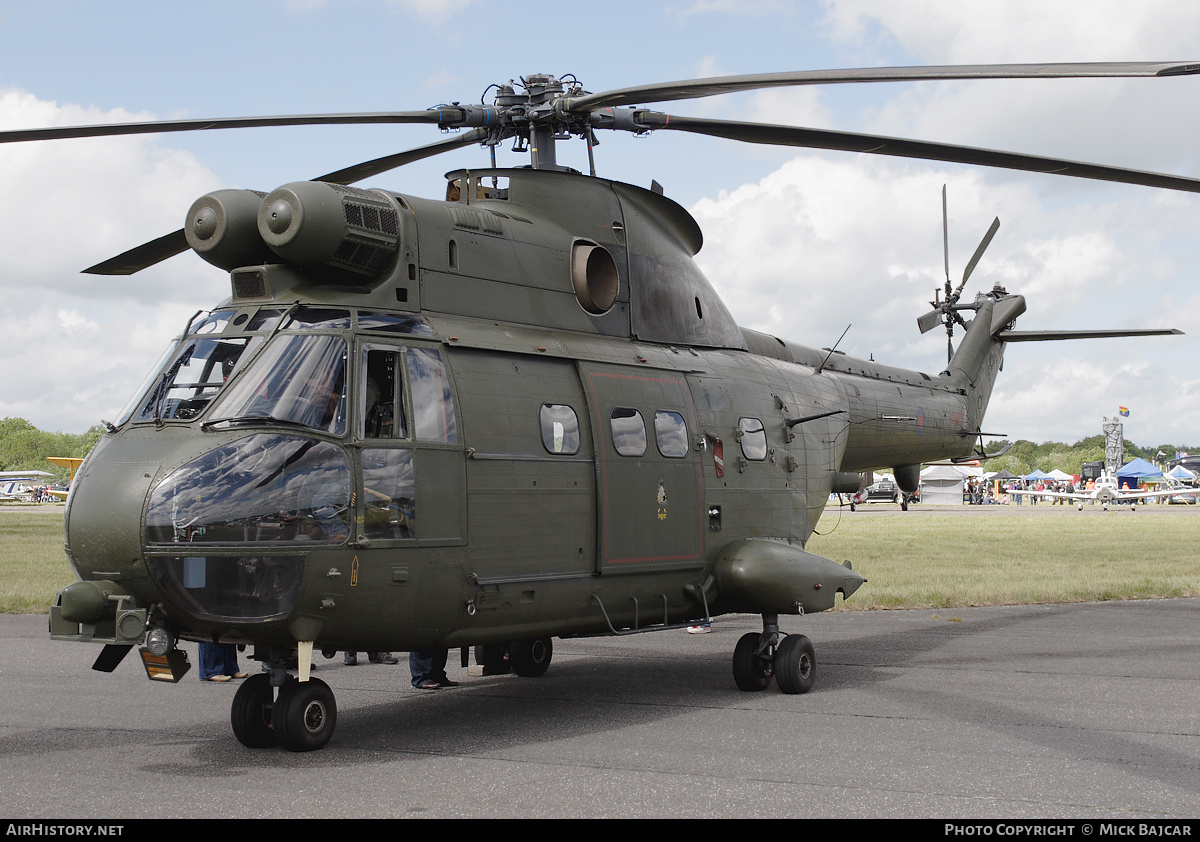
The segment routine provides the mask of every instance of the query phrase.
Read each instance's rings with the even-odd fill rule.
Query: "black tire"
[[[336,726],[337,712],[333,693],[324,682],[311,678],[307,683],[289,679],[281,688],[274,707],[272,721],[276,737],[283,748],[295,752],[311,751],[322,748],[330,739]]]
[[[553,649],[551,638],[536,639],[516,641],[511,644],[509,652],[509,662],[513,672],[522,677],[539,677],[546,672],[551,662]]]
[[[769,664],[755,653],[762,634],[750,632],[743,635],[736,644],[733,656],[733,673],[736,685],[741,690],[750,692],[763,690],[769,686],[771,675]]]
[[[474,646],[474,655],[476,663],[482,667],[483,676],[507,674],[510,670],[507,647],[503,644],[487,644]]]
[[[806,636],[797,634],[785,637],[778,648],[775,657],[775,677],[779,689],[785,694],[802,694],[810,691],[815,681],[816,667],[814,647]]]
[[[251,748],[265,748],[275,746],[278,742],[272,726],[273,693],[270,683],[270,676],[265,673],[258,673],[247,679],[239,688],[233,699],[231,707],[231,725],[236,738],[244,745]]]

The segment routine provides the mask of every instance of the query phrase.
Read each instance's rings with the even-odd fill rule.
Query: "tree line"
[[[1071,445],[1055,442],[1036,444],[1026,440],[1016,440],[1004,456],[988,460],[983,465],[988,472],[1007,470],[1014,475],[1024,475],[1040,470],[1047,473],[1057,469],[1073,475],[1079,475],[1085,462],[1105,462],[1105,439],[1101,433],[1081,440]],[[1144,448],[1125,438],[1122,465],[1138,457],[1160,465],[1174,458],[1177,452],[1200,453],[1200,451],[1185,445],[1162,444]],[[990,452],[998,451],[1004,442],[989,442],[986,449]]]
[[[42,431],[25,419],[9,417],[0,420],[0,471],[37,470],[50,472],[54,475],[45,479],[52,483],[65,483],[69,478],[70,470],[47,461],[47,457],[84,457],[104,434],[104,428],[97,424],[82,434]]]

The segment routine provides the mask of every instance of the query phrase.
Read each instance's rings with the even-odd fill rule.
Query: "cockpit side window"
[[[411,539],[417,537],[414,467],[414,453],[412,449],[364,448],[361,452],[363,483],[362,505],[363,509],[362,527],[366,537],[373,539]]]
[[[362,387],[362,397],[360,405],[359,436],[365,439],[403,439],[408,437],[401,360],[402,352],[397,348],[367,348],[363,355]]]
[[[414,433],[418,441],[457,443],[457,425],[448,377],[439,351],[431,348],[408,348],[406,356],[413,412]]]

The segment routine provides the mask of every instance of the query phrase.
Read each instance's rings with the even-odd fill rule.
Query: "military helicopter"
[[[473,648],[484,666],[532,678],[550,667],[554,637],[630,634],[680,628],[731,612],[760,614],[764,627],[739,639],[732,656],[733,679],[741,690],[806,693],[816,678],[815,648],[805,635],[782,633],[778,615],[823,612],[866,581],[850,568],[804,550],[831,494],[859,491],[877,468],[890,468],[902,492],[916,491],[921,462],[984,457],[982,421],[1007,342],[1177,332],[1160,330],[1023,332],[1013,329],[1026,301],[998,286],[962,301],[969,270],[917,321],[922,333],[944,324],[950,352],[946,369],[931,375],[802,345],[739,327],[694,261],[703,237],[695,220],[655,185],[645,189],[596,176],[593,149],[598,131],[689,132],[748,142],[924,158],[1200,192],[1200,180],[961,146],[776,125],[680,117],[641,105],[788,85],[958,79],[1184,75],[1200,72],[1196,62],[884,68],[721,77],[589,93],[575,80],[540,74],[497,86],[493,105],[451,103],[420,111],[154,122],[2,132],[0,142],[245,127],[342,123],[421,123],[459,132],[433,143],[270,191],[218,190],[192,204],[183,228],[87,270],[99,274],[129,274],[188,249],[230,274],[230,297],[193,317],[81,466],[66,506],[66,551],[79,580],[61,590],[49,614],[52,637],[104,644],[93,668],[111,672],[137,646],[150,679],[177,682],[189,666],[180,640],[244,644],[265,669],[241,684],[230,709],[233,734],[245,746],[307,751],[327,745],[338,719],[333,691],[310,673],[314,651]],[[444,199],[349,186],[393,168],[473,143],[491,150],[490,166],[449,172]],[[590,174],[559,166],[555,145],[574,138],[588,144]],[[510,139],[531,161],[520,169],[496,167],[496,148]]]

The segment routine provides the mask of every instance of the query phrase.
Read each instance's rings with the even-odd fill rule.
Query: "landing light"
[[[174,648],[175,641],[173,635],[163,627],[155,627],[146,634],[145,645],[149,652],[159,658],[164,657],[170,650]]]

